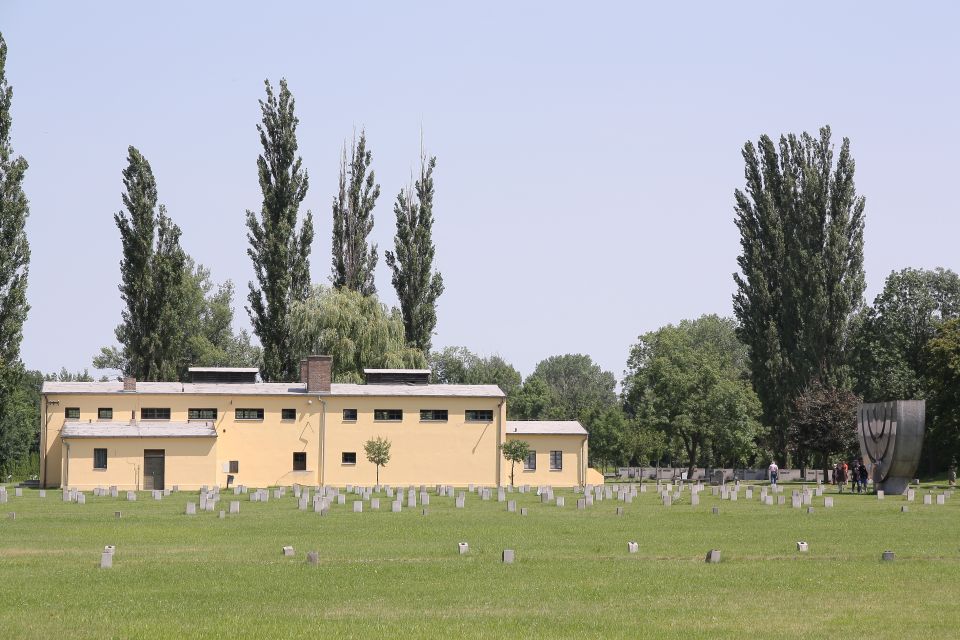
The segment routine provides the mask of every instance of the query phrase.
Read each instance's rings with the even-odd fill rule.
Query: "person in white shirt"
[[[772,461],[768,468],[768,472],[771,485],[776,485],[777,483],[779,473],[779,469],[776,463]]]

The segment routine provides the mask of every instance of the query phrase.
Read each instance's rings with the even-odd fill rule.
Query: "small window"
[[[343,421],[357,421],[357,409],[343,409]]]
[[[188,420],[217,420],[218,412],[216,408],[192,408],[188,410]]]
[[[524,461],[524,470],[536,470],[537,465],[536,462],[536,451],[531,450],[528,454]]]
[[[306,471],[307,467],[306,464],[307,456],[306,452],[293,452],[293,471]]]
[[[347,465],[356,465],[356,452],[342,452],[342,464]]]
[[[80,409],[76,407],[66,407],[65,410],[65,419],[80,419]]]
[[[235,420],[263,420],[264,416],[264,409],[238,408],[235,411]]]
[[[169,420],[171,415],[171,410],[168,408],[141,408],[141,419],[146,420]]]
[[[489,422],[493,420],[493,410],[466,410],[465,415],[466,421]]]
[[[448,410],[420,410],[420,421],[439,421],[446,422],[448,419]]]
[[[233,461],[229,461],[229,467],[228,465],[229,470],[228,472],[233,474],[238,473],[239,466],[239,462],[236,460],[231,460]]]
[[[550,451],[550,470],[562,470],[562,451]]]
[[[403,412],[399,409],[376,409],[374,412],[374,419],[377,421],[402,421],[403,417]]]
[[[98,408],[98,420],[112,420],[113,416],[113,412],[112,408]]]
[[[296,409],[282,409],[281,416],[282,420],[291,421],[296,420]]]
[[[98,469],[103,470],[107,469],[107,448],[94,448],[94,469]]]

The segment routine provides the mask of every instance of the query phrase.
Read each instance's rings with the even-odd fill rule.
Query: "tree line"
[[[262,196],[259,209],[245,211],[249,255],[254,271],[244,305],[254,332],[234,331],[234,284],[214,282],[208,268],[195,262],[181,247],[181,230],[163,204],[148,158],[131,145],[122,174],[122,210],[113,215],[122,248],[119,289],[124,305],[114,344],[103,347],[92,364],[147,380],[185,379],[189,366],[257,366],[265,382],[297,379],[301,356],[319,352],[333,355],[335,381],[360,381],[365,367],[430,367],[437,383],[496,384],[507,394],[510,419],[577,419],[590,431],[590,463],[599,467],[667,463],[694,466],[765,465],[770,458],[790,466],[828,466],[833,458],[855,454],[854,408],[858,402],[910,397],[928,399],[928,434],[923,456],[928,472],[944,468],[960,450],[960,279],[953,271],[906,269],[891,274],[872,305],[864,304],[863,237],[866,201],[855,189],[855,166],[848,138],[835,149],[830,130],[749,141],[743,146],[744,186],[734,191],[734,221],[741,236],[731,316],[704,315],[641,334],[626,354],[627,366],[620,381],[585,354],[562,354],[543,359],[526,378],[500,355],[480,356],[465,347],[431,348],[444,281],[434,264],[433,226],[436,158],[422,152],[416,179],[398,191],[393,207],[396,228],[392,250],[383,251],[400,308],[390,308],[379,301],[374,275],[380,251],[370,240],[380,190],[365,130],[343,145],[336,193],[331,197],[332,234],[329,284],[310,282],[310,258],[314,241],[313,213],[300,210],[311,183],[298,150],[295,100],[284,79],[276,90],[267,80],[257,130],[262,149],[255,162]],[[29,203],[21,187],[28,163],[12,151],[10,107],[13,93],[5,77],[6,45],[0,35],[0,361],[0,468],[21,460],[37,447],[39,392],[43,379],[88,379],[89,374],[61,372],[50,377],[26,369],[19,357],[30,255],[25,229]]]

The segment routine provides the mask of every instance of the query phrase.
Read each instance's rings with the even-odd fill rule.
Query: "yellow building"
[[[300,383],[256,383],[256,369],[191,368],[192,382],[139,382],[129,377],[122,382],[44,382],[41,398],[41,486],[85,489],[114,485],[121,489],[197,488],[201,486],[348,485],[374,485],[377,468],[365,458],[364,443],[381,435],[391,442],[391,461],[380,469],[380,484],[502,485],[509,482],[510,464],[503,459],[499,447],[505,440],[523,438],[535,452],[515,477],[516,484],[570,486],[602,481],[587,465],[587,433],[577,422],[507,422],[504,393],[495,385],[429,384],[429,370],[366,370],[366,384],[331,384],[331,357],[313,355],[302,362]]]

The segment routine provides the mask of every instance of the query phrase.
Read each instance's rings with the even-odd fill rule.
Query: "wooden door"
[[[144,490],[164,490],[164,482],[165,450],[144,450]]]

